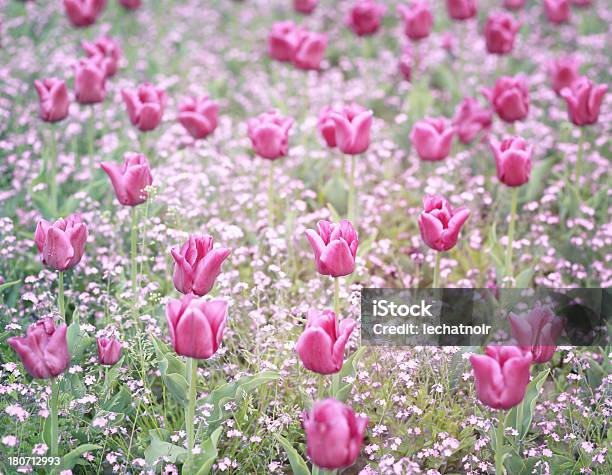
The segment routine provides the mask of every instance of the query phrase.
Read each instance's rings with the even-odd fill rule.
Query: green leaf
[[[43,429],[41,433],[42,442],[48,446],[46,447],[51,447],[51,439],[52,441],[51,432],[51,418],[50,416],[46,418],[45,417],[43,424]]]
[[[287,439],[278,434],[274,434],[274,436],[284,449],[286,453],[290,463],[292,471],[294,475],[310,475],[310,471],[305,461]]]
[[[185,406],[188,401],[187,395],[188,387],[188,383],[186,377],[186,367],[184,362],[175,355],[173,351],[168,348],[163,342],[153,337],[152,340],[156,354],[159,368],[163,382],[169,391],[173,396],[181,405]]]
[[[195,475],[208,475],[218,455],[217,444],[224,428],[219,427],[212,433],[210,437],[201,443],[201,452],[193,458],[196,467],[200,466],[200,468]]]
[[[343,402],[345,402],[349,395],[354,383],[344,383],[343,380],[348,377],[354,377],[356,371],[356,367],[366,348],[362,346],[357,349],[345,362],[342,368],[338,374],[337,381],[338,386],[332,390],[335,398]]]
[[[347,213],[348,186],[345,180],[337,176],[332,176],[325,184],[322,190],[324,201],[331,204],[333,208],[343,215]]]
[[[150,432],[151,442],[149,446],[145,449],[144,454],[147,464],[152,465],[161,457],[168,457],[171,464],[172,463],[176,463],[179,458],[183,458],[187,453],[187,449],[161,440],[158,437],[159,433],[155,430]]]
[[[541,390],[548,375],[551,370],[547,369],[541,372],[531,381],[527,387],[524,399],[521,403],[510,410],[506,416],[505,427],[509,426],[514,428],[519,432],[518,439],[523,440],[527,434],[533,417],[533,413]],[[522,409],[522,418],[518,416]]]
[[[516,288],[529,288],[531,283],[532,278],[534,273],[534,268],[527,268],[518,274],[515,279],[516,283]]]
[[[540,162],[533,168],[526,190],[524,197],[524,201],[527,202],[533,201],[537,199],[541,196],[542,191],[548,182],[546,178],[550,175],[550,171],[554,163],[554,159],[547,159]]]
[[[63,470],[70,469],[74,467],[77,463],[79,458],[83,453],[101,449],[102,447],[98,445],[92,444],[83,444],[74,449],[62,457],[59,469]]]
[[[0,292],[4,291],[4,290],[20,283],[21,281],[21,279],[20,279],[13,281],[9,282],[5,282],[5,283],[0,285]]]
[[[132,408],[131,403],[132,399],[132,395],[125,385],[122,385],[117,393],[115,393],[111,399],[106,403],[102,406],[104,410],[110,412],[128,414],[132,412]]]

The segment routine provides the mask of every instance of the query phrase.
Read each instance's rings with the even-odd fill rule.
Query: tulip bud
[[[121,91],[131,123],[143,132],[154,130],[161,122],[167,99],[165,91],[156,87],[149,83],[141,84],[136,90],[129,90],[125,89]]]
[[[25,337],[12,337],[7,340],[9,345],[17,352],[27,372],[34,378],[45,379],[57,376],[65,371],[70,363],[70,356],[67,343],[67,326],[63,323],[56,327],[51,317],[46,317],[29,326]]]
[[[513,47],[516,35],[520,29],[520,23],[514,19],[512,15],[503,12],[501,13],[493,13],[489,15],[484,27],[484,35],[486,43],[486,48],[489,53],[502,55],[510,52]]]
[[[455,130],[446,118],[426,118],[415,123],[412,129],[410,136],[411,142],[421,160],[430,161],[438,161],[447,157],[450,151]]]
[[[277,111],[270,111],[248,121],[248,134],[255,152],[261,157],[270,160],[274,160],[286,155],[288,152],[288,137],[289,131],[293,124],[293,119],[281,116]]]
[[[575,57],[565,57],[549,63],[548,66],[551,83],[554,91],[559,95],[565,87],[571,87],[576,80],[580,78],[579,71],[580,63]]]
[[[207,95],[200,98],[187,98],[180,104],[179,109],[178,119],[180,123],[187,131],[190,135],[197,139],[203,139],[215,130],[218,124],[218,113],[219,107],[217,103],[209,99]]]
[[[228,303],[221,299],[206,301],[197,298],[192,294],[183,296],[181,300],[170,299],[166,307],[166,315],[173,348],[178,355],[200,359],[207,359],[213,356],[218,350],[226,325]]]
[[[293,0],[294,11],[304,14],[309,14],[314,11],[318,4],[318,0]]]
[[[111,38],[107,37],[102,37],[95,42],[83,41],[82,46],[88,57],[93,59],[100,64],[101,64],[107,77],[110,77],[116,74],[121,57],[121,50],[117,42]]]
[[[69,109],[69,99],[67,87],[64,81],[54,78],[40,80],[34,82],[39,97],[40,105],[40,117],[43,121],[50,122],[55,122],[63,120],[68,115]]]
[[[353,32],[359,36],[364,36],[371,35],[378,31],[382,22],[382,18],[386,10],[385,6],[372,0],[358,0],[351,9],[346,19],[346,24]]]
[[[308,319],[304,331],[297,342],[296,349],[300,359],[305,367],[309,370],[323,375],[336,373],[341,370],[343,363],[344,349],[352,332],[356,326],[356,322],[349,318],[345,319],[338,325],[336,314],[330,310],[319,311],[312,308],[308,314]]]
[[[500,118],[505,121],[510,123],[515,121],[524,119],[527,115],[529,110],[529,95],[526,81],[524,76],[520,75],[513,77],[503,76],[497,79],[493,90],[488,89],[484,89],[483,93],[487,98]]]
[[[133,206],[146,202],[149,193],[144,189],[152,184],[152,177],[148,161],[144,155],[135,153],[128,153],[122,166],[114,162],[102,162],[101,167],[108,175],[114,188],[118,200],[122,205]]]
[[[449,202],[441,196],[435,195],[428,195],[423,198],[424,211],[419,216],[418,223],[421,235],[424,242],[431,248],[440,252],[449,250],[456,245],[461,228],[470,215],[470,211],[463,207],[453,210]]]
[[[113,338],[97,338],[98,355],[100,364],[105,365],[111,366],[116,364],[119,360],[121,356],[122,351],[122,347],[121,343],[117,340]]]
[[[406,81],[410,82],[412,74],[413,58],[412,53],[409,49],[405,49],[402,53],[399,59],[398,64],[398,68],[400,72]]]
[[[74,80],[75,95],[77,102],[81,104],[93,104],[101,102],[104,100],[106,93],[105,85],[106,81],[106,71],[104,66],[99,62],[99,58],[81,58],[75,68],[75,82]]]
[[[566,100],[569,120],[577,126],[591,125],[597,122],[599,117],[600,107],[608,88],[608,85],[597,85],[585,77],[581,77],[573,83],[571,87],[562,89],[561,96]]]
[[[359,154],[364,152],[368,149],[370,142],[370,132],[373,114],[371,110],[365,110],[354,106],[344,107],[341,112],[334,111],[330,113],[330,117],[333,121],[335,125],[335,141],[338,147],[343,153],[353,155]]]
[[[83,27],[91,25],[96,21],[97,17],[101,14],[105,7],[107,2],[106,0],[65,0],[63,1],[66,13],[73,26],[78,27]]]
[[[570,4],[569,0],[544,0],[544,10],[547,18],[550,22],[554,24],[558,24],[567,23],[570,18]]]
[[[513,137],[503,140],[501,143],[491,142],[491,147],[495,158],[498,178],[501,182],[508,186],[513,187],[521,186],[529,181],[532,165],[531,156],[532,158],[533,147],[526,144],[525,140],[519,137]]]
[[[302,32],[302,28],[296,26],[294,22],[291,21],[275,22],[268,36],[268,53],[270,57],[278,61],[285,62],[289,62],[293,57],[295,49],[299,41]]]
[[[468,144],[473,141],[477,134],[482,131],[489,129],[492,124],[492,112],[488,109],[480,105],[476,99],[470,97],[466,97],[459,106],[456,111],[452,122],[456,129],[460,141],[464,144]]]
[[[412,40],[420,40],[426,38],[431,32],[433,24],[433,17],[428,4],[425,0],[416,0],[408,6],[400,4],[398,10],[404,22],[404,32],[406,36]]]
[[[349,220],[343,220],[338,224],[332,223],[328,221],[322,220],[317,223],[317,231],[310,229],[306,231],[306,235],[310,243],[313,250],[318,272],[323,275],[330,275],[334,278],[351,274],[354,270],[358,244],[358,234]]]
[[[448,14],[451,19],[460,21],[469,19],[475,17],[477,13],[477,9],[476,0],[446,0]]]
[[[556,343],[563,329],[563,319],[554,315],[550,308],[538,305],[536,305],[530,312],[525,315],[518,316],[512,313],[509,316],[513,336],[524,351],[531,352],[533,363],[545,363],[551,360],[556,348]]]
[[[35,233],[35,242],[39,251],[42,256],[42,263],[58,271],[63,271],[72,268],[78,264],[83,256],[88,235],[87,227],[79,215],[73,214],[64,219],[61,218],[52,223],[42,219],[37,225]]]
[[[302,31],[292,53],[292,62],[297,68],[307,70],[317,70],[320,68],[320,64],[324,56],[327,45],[327,35],[308,31]]]

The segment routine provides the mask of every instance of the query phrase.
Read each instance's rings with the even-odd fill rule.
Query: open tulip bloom
[[[545,363],[551,360],[556,349],[556,343],[564,328],[564,324],[563,319],[555,315],[549,307],[537,305],[528,313],[524,315],[518,315],[511,313],[509,317],[512,330],[512,335],[522,349],[531,353],[532,357],[533,363]]]
[[[323,275],[329,275],[333,277],[339,277],[351,274],[355,268],[355,261],[359,242],[357,232],[349,220],[342,220],[337,224],[322,220],[317,223],[317,230],[310,229],[306,231],[306,235],[311,245],[318,272]]]
[[[167,99],[165,91],[156,87],[149,83],[146,83],[139,86],[136,90],[126,89],[121,91],[122,96],[125,103],[130,121],[135,126],[142,132],[146,132],[154,130],[160,123],[162,119]]]

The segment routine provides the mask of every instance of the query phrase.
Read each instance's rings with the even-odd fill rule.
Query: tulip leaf
[[[336,211],[342,215],[347,214],[347,205],[348,187],[345,180],[337,176],[332,176],[325,184],[323,187],[322,192],[324,198],[324,202],[330,203]]]
[[[347,383],[342,380],[348,377],[353,378],[356,372],[356,367],[366,348],[362,346],[357,349],[345,362],[340,372],[334,375],[334,385],[332,390],[335,398],[343,402],[345,402],[349,395],[352,387],[355,385],[352,381]]]
[[[518,274],[515,279],[515,287],[520,289],[523,288],[529,288],[534,274],[534,268],[527,268]]]
[[[188,383],[185,376],[186,372],[186,367],[184,362],[179,358],[162,342],[156,338],[152,338],[163,383],[177,401],[183,406],[187,404],[187,397]]]
[[[519,405],[512,408],[507,414],[505,422],[505,427],[514,427],[517,431],[519,440],[523,440],[528,432],[533,416],[538,397],[550,370],[546,369],[539,373],[528,385],[523,400]],[[518,415],[522,412],[522,418]]]
[[[201,450],[200,454],[196,455],[194,458],[194,463],[196,467],[200,467],[196,474],[197,475],[208,475],[218,455],[217,445],[223,430],[223,427],[218,427],[211,435],[210,437],[203,441],[200,446]]]
[[[531,173],[524,197],[524,202],[529,202],[538,199],[541,195],[542,191],[547,184],[547,178],[550,174],[550,171],[554,163],[553,159],[548,159],[540,162],[536,165]]]
[[[111,399],[102,406],[104,410],[110,412],[127,414],[133,411],[131,406],[132,396],[130,392],[126,386],[122,385],[120,389],[115,394]]]
[[[144,454],[147,464],[152,465],[159,459],[162,457],[167,457],[170,463],[175,463],[180,459],[184,458],[188,451],[183,447],[167,442],[165,442],[159,438],[160,435],[157,430],[150,431],[151,442],[149,446],[145,449]]]
[[[20,283],[21,281],[21,279],[19,279],[14,281],[8,282],[6,282],[0,285],[0,292],[4,291],[4,290]]]
[[[278,434],[273,435],[281,445],[285,451],[289,460],[293,474],[296,475],[310,475],[310,471],[305,461],[287,439]]]
[[[79,458],[83,453],[101,449],[102,447],[98,445],[92,444],[83,444],[64,455],[62,458],[59,469],[62,470],[66,470],[71,469],[79,462]]]

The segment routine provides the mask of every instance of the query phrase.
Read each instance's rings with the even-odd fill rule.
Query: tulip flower
[[[324,107],[319,114],[317,126],[328,147],[333,148],[337,146],[336,135],[336,123],[333,118],[333,114],[339,114],[345,116],[350,123],[359,115],[368,111],[354,102],[339,109],[335,109],[331,107]]]
[[[429,6],[426,0],[415,0],[408,6],[401,4],[398,6],[398,10],[404,22],[404,32],[407,37],[412,40],[420,40],[428,37],[431,32],[433,24],[433,17]]]
[[[113,338],[97,338],[96,341],[97,342],[98,354],[100,364],[105,365],[111,366],[116,364],[119,360],[121,356],[122,351],[122,347],[121,343],[117,340]]]
[[[597,85],[585,77],[581,77],[573,82],[572,85],[561,90],[561,95],[565,100],[567,105],[569,121],[578,126],[590,125],[596,123],[599,117],[600,107],[608,88],[607,84]]]
[[[319,311],[315,309],[311,309],[308,314],[308,319],[304,331],[297,342],[296,349],[300,359],[305,367],[309,370],[324,375],[336,373],[341,370],[343,363],[344,349],[352,332],[356,326],[356,322],[350,318],[345,319],[338,325],[336,313],[331,310]]]
[[[106,172],[110,179],[116,194],[118,200],[122,205],[131,206],[135,206],[144,203],[148,197],[148,192],[144,189],[152,184],[152,177],[150,167],[147,159],[144,155],[136,153],[128,153],[122,166],[114,162],[103,162],[101,165],[102,169]]]
[[[518,346],[488,346],[485,350],[486,355],[471,355],[470,360],[474,373],[477,397],[484,404],[494,409],[509,409],[517,405],[523,400],[530,377],[530,368],[532,361],[531,353],[522,351]]]
[[[166,93],[161,89],[156,87],[149,83],[141,84],[136,90],[123,89],[121,93],[124,100],[131,123],[141,131],[145,132],[153,130],[160,124],[163,114],[167,99]]]
[[[199,296],[204,296],[211,290],[217,277],[221,271],[221,266],[224,261],[229,255],[231,251],[226,248],[217,248],[213,249],[213,240],[212,236],[207,235],[203,236],[190,236],[187,242],[181,248],[179,252],[175,249],[170,250],[175,262],[173,280],[176,289],[183,294],[193,293]]]
[[[368,418],[355,415],[354,411],[348,406],[332,398],[315,401],[310,411],[303,413],[303,425],[307,441],[307,453],[314,465],[326,469],[335,469],[344,468],[354,464],[359,454],[368,422]]]
[[[526,0],[503,0],[503,5],[505,9],[516,11],[514,10],[519,10],[523,8],[526,2]]]
[[[571,0],[571,3],[577,7],[581,7],[579,8],[591,6],[592,2],[592,0]]]
[[[501,55],[509,53],[513,47],[516,35],[520,29],[520,22],[516,21],[512,15],[504,12],[490,14],[484,26],[484,35],[486,43],[486,48],[489,53]]]
[[[292,62],[297,68],[305,70],[317,70],[320,68],[320,64],[324,56],[327,45],[327,35],[309,31],[302,31],[299,35],[299,39],[292,53]]]
[[[553,89],[560,96],[562,90],[567,87],[571,87],[576,80],[580,78],[579,69],[580,63],[575,57],[563,57],[549,63],[548,65],[548,69]]]
[[[293,0],[293,6],[295,11],[304,14],[309,14],[314,11],[318,4],[318,0]]]
[[[65,82],[56,78],[48,78],[41,81],[37,80],[34,83],[39,97],[40,107],[40,118],[46,122],[55,122],[63,120],[68,115],[69,109],[69,100],[68,91]]]
[[[132,10],[138,9],[142,4],[142,0],[119,0],[119,2],[125,9]]]
[[[569,0],[544,0],[544,8],[545,14],[547,18],[551,23],[556,24],[560,24],[567,23],[570,18],[570,4]]]
[[[520,186],[528,182],[532,166],[532,157],[533,147],[529,145],[520,137],[512,137],[504,140],[500,143],[493,141],[491,143],[491,148],[495,157],[498,179],[507,186],[514,187]]]
[[[318,272],[323,275],[329,275],[333,277],[338,277],[351,274],[354,270],[358,244],[358,234],[349,220],[343,220],[338,224],[332,223],[328,221],[322,220],[317,223],[317,231],[310,229],[305,232],[312,248]]]
[[[248,134],[256,153],[261,157],[270,160],[275,160],[287,154],[288,150],[288,137],[289,131],[293,124],[293,119],[281,116],[277,111],[270,111],[262,114],[248,121]]]
[[[354,155],[362,153],[368,149],[370,142],[370,131],[373,113],[369,109],[355,114],[360,109],[353,107],[344,108],[341,112],[332,112],[330,116],[335,125],[335,139],[338,147],[344,154]]]
[[[509,317],[512,330],[512,334],[522,349],[531,353],[533,363],[545,363],[551,360],[556,349],[556,343],[564,327],[563,319],[555,315],[549,307],[537,305],[526,315],[518,315],[511,313]]]
[[[492,112],[488,109],[482,106],[476,99],[466,96],[456,110],[452,123],[455,128],[460,141],[466,145],[473,141],[477,134],[490,128],[492,124]]]
[[[475,17],[477,13],[477,9],[476,0],[446,0],[448,14],[451,19],[460,21],[469,19]]]
[[[510,123],[515,121],[524,119],[527,115],[529,110],[529,95],[525,76],[519,75],[514,77],[502,76],[497,80],[493,89],[483,89],[483,93],[490,102],[498,116],[503,120]]]
[[[420,232],[424,242],[431,248],[439,252],[446,251],[452,248],[456,245],[461,228],[470,215],[470,211],[466,207],[461,207],[453,210],[449,202],[441,196],[435,195],[426,195],[423,199],[424,210],[420,215],[418,221]]]
[[[88,57],[95,60],[103,66],[106,76],[110,77],[116,74],[121,57],[121,50],[117,42],[111,38],[107,37],[103,37],[94,42],[86,41],[82,41],[82,47]]]
[[[412,73],[413,62],[413,58],[412,54],[410,50],[405,49],[402,53],[399,59],[398,64],[398,68],[404,79],[409,82],[411,81]]]
[[[283,21],[274,23],[268,37],[268,53],[271,58],[283,62],[289,62],[293,58],[294,52],[299,41],[303,30],[291,21]]]
[[[63,0],[65,10],[68,17],[73,26],[78,27],[84,27],[94,24],[98,17],[106,6],[107,0]]]
[[[447,157],[450,152],[455,129],[446,118],[426,118],[415,123],[412,129],[410,136],[411,142],[421,160],[428,161],[438,161]]]
[[[106,69],[97,58],[81,58],[75,68],[75,82],[74,80],[75,95],[77,102],[81,104],[93,104],[101,102],[104,100],[106,93],[105,85],[106,81]]]
[[[52,223],[45,220],[39,221],[36,228],[35,236],[35,240],[38,250],[41,254],[43,264],[59,271],[63,271],[75,267],[80,261],[83,256],[88,235],[87,225],[84,223],[79,215],[73,214],[64,219],[61,218]]]
[[[219,107],[217,103],[208,98],[208,96],[204,96],[200,98],[187,98],[180,104],[179,109],[178,119],[180,123],[192,137],[199,139],[204,138],[214,131],[218,124],[218,113]]]
[[[358,0],[351,9],[346,19],[346,24],[353,32],[359,36],[364,36],[371,35],[377,32],[380,27],[382,20],[382,18],[386,10],[385,6],[372,0]]]

